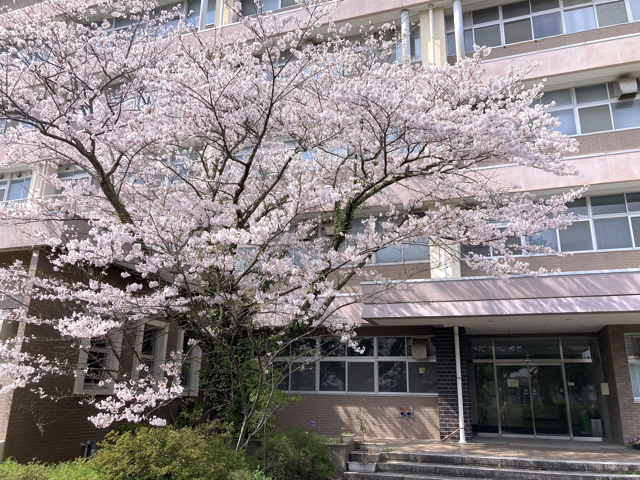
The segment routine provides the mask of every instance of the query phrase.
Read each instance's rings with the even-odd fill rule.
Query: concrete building
[[[304,370],[292,372],[286,389],[302,397],[279,413],[282,421],[296,425],[316,424],[320,434],[335,436],[344,428],[357,434],[363,424],[369,437],[435,439],[458,435],[462,425],[466,435],[622,443],[640,432],[640,99],[637,93],[640,74],[640,0],[607,0],[441,1],[405,0],[371,1],[345,0],[332,15],[337,24],[381,24],[394,21],[411,33],[402,47],[412,61],[442,65],[471,52],[475,43],[494,47],[485,65],[488,76],[504,73],[510,65],[525,66],[539,61],[527,81],[547,79],[544,103],[557,102],[554,111],[562,123],[560,130],[580,141],[579,153],[565,160],[578,166],[579,177],[559,177],[513,165],[494,166],[493,176],[514,189],[548,195],[589,184],[587,196],[571,204],[571,210],[584,217],[566,230],[546,232],[514,242],[544,244],[570,255],[562,257],[529,256],[531,267],[561,268],[562,273],[516,278],[507,283],[484,277],[427,245],[411,245],[403,250],[388,249],[375,256],[374,267],[409,286],[352,309],[366,323],[359,331],[364,353],[328,348],[330,339],[308,341],[305,347],[331,353]],[[0,402],[0,441],[4,441],[4,455],[28,460],[35,449],[42,460],[57,460],[82,455],[81,442],[104,435],[86,424],[87,408],[80,408],[77,401],[41,412],[40,424],[56,420],[57,426],[39,431],[32,412],[24,409],[30,400],[17,394]],[[219,0],[185,2],[185,11],[200,12],[193,20],[203,29],[233,32],[243,28]],[[0,178],[0,201],[13,201],[44,193],[38,190],[37,175],[16,164]],[[0,261],[21,257],[35,269],[48,267],[38,256],[40,246],[28,244],[19,235],[0,234]],[[292,0],[265,0],[264,9],[301,14]],[[350,292],[372,292],[377,284],[354,282]],[[21,326],[2,325],[1,337],[24,333]],[[155,350],[159,356],[168,343],[181,341],[177,332]],[[88,384],[70,386],[80,395]],[[253,3],[242,0],[248,14]]]

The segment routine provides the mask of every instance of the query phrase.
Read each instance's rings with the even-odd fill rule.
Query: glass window
[[[315,363],[309,363],[295,362],[291,364],[291,391],[315,391],[316,389],[315,385],[316,367]]]
[[[471,346],[470,350],[472,359],[493,359],[492,343],[491,339],[471,339]]]
[[[564,8],[587,3],[592,3],[592,0],[563,0],[563,4]]]
[[[378,357],[406,356],[406,346],[405,337],[378,337]]]
[[[375,364],[372,362],[348,362],[348,392],[374,392],[375,388],[374,381],[374,373]]]
[[[640,357],[640,336],[630,335],[625,335],[625,341],[627,353],[628,357]]]
[[[525,244],[530,245],[545,247],[551,248],[558,251],[558,242],[556,230],[550,230],[534,235],[527,236],[525,239]]]
[[[527,15],[530,13],[529,2],[528,0],[520,2],[514,3],[502,6],[503,18],[506,19]]]
[[[344,343],[336,339],[332,339],[320,338],[320,345],[321,355],[324,357],[333,357],[337,356],[341,357],[345,356],[345,352]]]
[[[593,221],[593,228],[596,233],[596,242],[598,246],[598,250],[610,250],[613,248],[629,248],[633,247],[631,240],[631,233],[629,230],[629,221],[626,216],[618,218],[607,218]]]
[[[559,0],[531,0],[532,10],[534,13],[552,9],[559,8]]]
[[[593,215],[597,215],[619,213],[625,213],[626,211],[625,198],[623,194],[617,195],[594,196],[590,198]]]
[[[15,178],[11,180],[9,187],[9,191],[8,200],[19,200],[28,198],[29,194],[31,179],[30,177],[23,177],[21,178]]]
[[[566,135],[573,135],[577,134],[577,130],[576,125],[574,112],[574,109],[555,111],[550,112],[551,116],[557,118],[560,123],[560,125],[554,129]]]
[[[625,4],[622,0],[619,2],[608,3],[597,5],[596,7],[599,26],[604,27],[628,22]]]
[[[632,229],[636,247],[640,247],[640,217],[631,217]]]
[[[558,339],[554,338],[524,338],[494,339],[495,351],[496,359],[513,359],[536,358],[559,359],[560,355]]]
[[[565,19],[566,33],[574,33],[593,29],[597,28],[594,11],[592,6],[588,6],[588,7],[565,11],[564,16]]]
[[[576,96],[576,100],[578,104],[589,103],[600,101],[607,101],[609,98],[606,84],[597,84],[599,85],[594,85],[576,88],[575,89]]]
[[[407,392],[407,380],[406,367],[407,363],[404,361],[399,362],[378,362],[378,386],[379,392]]]
[[[579,109],[578,111],[580,122],[581,133],[584,134],[605,131],[612,130],[613,128],[609,106],[608,104],[604,105],[584,108]]]
[[[640,20],[640,0],[628,0],[631,9],[633,20],[638,21],[636,20]]]
[[[292,343],[292,355],[296,357],[316,357],[316,338],[308,338],[306,339],[299,340]]]
[[[530,18],[504,23],[505,44],[513,44],[528,41],[533,39]]]
[[[402,253],[400,249],[392,247],[388,247],[382,249],[377,252],[375,259],[376,263],[402,263]]]
[[[640,192],[635,192],[637,193],[627,193],[626,196],[628,210],[629,212],[633,212],[640,211]]]
[[[569,252],[593,250],[593,245],[589,221],[585,222],[577,222],[567,227],[567,230],[559,230],[560,244],[563,252]]]
[[[615,102],[611,104],[614,123],[615,128],[618,129],[631,128],[640,126],[640,100],[633,101],[629,101]]]
[[[495,21],[499,19],[499,12],[498,7],[492,7],[488,8],[479,10],[472,12],[473,22],[474,25]]]
[[[107,378],[107,372],[109,353],[110,352],[107,343],[104,339],[91,339],[89,350],[87,353],[87,371],[84,378],[84,385],[96,385]]]
[[[322,361],[324,362],[320,362],[320,391],[345,391],[346,385],[346,376],[345,361],[331,362]]]
[[[354,349],[350,347],[348,350],[348,356],[354,356],[358,357],[367,356],[374,356],[374,342],[373,338],[355,338],[359,348],[364,350],[362,352],[358,352]]]
[[[410,393],[437,393],[437,367],[435,362],[408,362],[409,390]]]
[[[563,355],[564,359],[591,359],[592,355],[591,350],[593,345],[595,348],[594,340],[587,337],[566,337],[562,339]]]
[[[448,33],[446,37],[447,47],[447,54],[450,55],[456,55],[455,34],[453,33]]]
[[[573,102],[571,93],[571,89],[564,89],[560,90],[545,92],[541,100],[543,104],[550,104],[554,101],[557,108],[559,106],[572,105]]]
[[[629,364],[632,382],[632,386],[634,397],[634,399],[640,399],[640,363],[631,363]]]
[[[532,17],[534,36],[536,39],[549,37],[562,34],[562,26],[560,12],[537,16]]]
[[[474,52],[474,43],[473,32],[472,30],[468,30],[464,32],[464,45],[465,53],[469,53]],[[453,54],[455,55],[455,46]]]
[[[487,46],[491,47],[496,46],[500,46],[502,43],[499,25],[494,25],[490,26],[478,28],[474,29],[475,39],[475,43],[480,46]]]
[[[576,215],[587,215],[588,213],[587,201],[586,198],[579,198],[566,204],[568,208],[566,213],[572,213]]]

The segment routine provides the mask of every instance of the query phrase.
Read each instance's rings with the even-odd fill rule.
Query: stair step
[[[483,466],[453,465],[449,464],[385,461],[377,464],[377,471],[406,475],[411,474],[438,476],[481,478],[496,480],[500,479],[511,480],[619,480],[640,479],[640,475],[620,472],[586,472],[513,468],[494,468]],[[366,477],[354,477],[358,478],[368,478]]]
[[[612,473],[627,472],[640,472],[640,462],[606,462],[552,459],[545,459],[522,457],[510,457],[452,454],[435,453],[382,452],[380,456],[380,461],[395,461],[425,464],[435,463],[446,465],[475,465],[484,467],[547,470],[594,472],[608,472]]]
[[[455,476],[457,477],[434,475],[406,474],[400,473],[379,472],[370,473],[346,472],[342,475],[344,479],[363,480],[478,480],[473,478]]]

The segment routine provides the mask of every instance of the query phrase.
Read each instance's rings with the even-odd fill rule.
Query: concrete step
[[[427,464],[456,465],[471,465],[501,469],[505,468],[534,470],[580,472],[589,473],[631,473],[640,472],[640,458],[638,463],[622,462],[588,462],[572,460],[548,459],[490,456],[471,455],[436,453],[381,452],[380,457],[380,462],[397,462]],[[357,451],[352,453],[351,459],[357,461],[359,456]]]
[[[640,474],[622,472],[601,472],[579,471],[547,470],[541,470],[525,468],[505,468],[501,465],[496,467],[490,467],[474,465],[461,465],[391,461],[385,461],[377,464],[377,471],[404,475],[408,474],[434,476],[479,478],[497,480],[610,480],[617,480],[640,479]]]
[[[346,472],[343,475],[344,480],[477,480],[478,477],[449,476],[426,474],[420,474],[397,472],[382,472],[368,473]],[[640,476],[630,475],[595,474],[587,478],[591,480],[607,480],[611,479],[620,480],[638,478]],[[564,477],[559,476],[550,478],[554,480],[559,480],[565,478],[573,480],[574,477]],[[485,477],[489,480],[493,480],[499,477]],[[538,477],[536,478],[545,479],[550,477]]]

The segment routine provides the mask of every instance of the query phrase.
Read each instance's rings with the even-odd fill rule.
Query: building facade
[[[488,278],[425,243],[378,252],[371,267],[409,287],[375,296],[376,301],[352,307],[351,314],[364,325],[358,330],[362,352],[335,346],[330,339],[318,338],[301,345],[309,354],[298,359],[306,368],[292,368],[285,390],[301,397],[278,413],[281,421],[295,425],[316,424],[320,434],[336,437],[343,429],[372,438],[459,439],[461,424],[466,435],[622,443],[640,432],[640,97],[637,93],[640,70],[640,0],[594,0],[456,1],[390,0],[386,2],[344,1],[332,15],[339,26],[396,22],[407,36],[398,51],[416,63],[443,65],[473,51],[474,43],[493,47],[485,65],[487,76],[503,74],[510,65],[540,64],[528,74],[527,83],[546,79],[544,103],[556,102],[552,112],[562,121],[559,130],[579,140],[579,153],[565,160],[576,165],[579,176],[560,177],[514,165],[493,166],[492,176],[515,191],[531,191],[543,196],[589,185],[588,193],[569,207],[582,218],[568,229],[515,239],[532,268],[561,269],[561,273],[516,278],[503,282]],[[78,396],[63,403],[45,405],[19,391],[0,401],[0,435],[4,458],[60,460],[82,455],[85,442],[105,435],[85,421],[91,409],[77,402],[89,390],[98,395],[92,379],[80,379],[66,387]],[[18,163],[0,174],[0,201],[7,202],[56,193]],[[205,33],[220,28],[231,34],[243,28],[220,0],[197,0],[181,6]],[[18,257],[35,272],[51,269],[36,246],[17,231],[7,230],[0,235],[0,262],[8,264]],[[150,325],[138,333],[150,363],[184,339],[179,331],[164,331],[164,325]],[[303,14],[292,0],[265,0],[263,9],[285,14]],[[525,256],[527,244],[547,245],[567,256]],[[371,293],[377,288],[376,283],[352,282],[345,294]],[[2,325],[1,338],[26,334],[22,325]],[[105,362],[112,361],[99,345],[92,345],[91,354]],[[61,168],[59,177],[78,180],[84,173]],[[253,14],[253,3],[243,0],[243,12]],[[30,344],[28,348],[47,349],[48,345]]]

